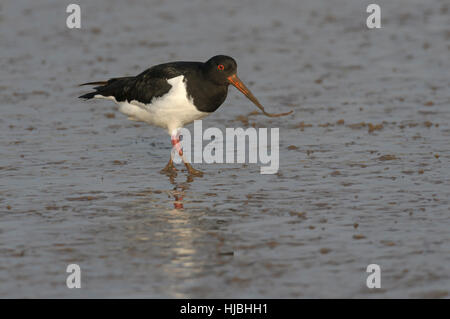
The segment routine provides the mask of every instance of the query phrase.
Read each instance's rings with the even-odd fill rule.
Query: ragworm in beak
[[[285,116],[290,114],[294,111],[292,109],[290,112],[282,113],[277,113],[275,114],[266,112],[264,108],[259,102],[256,98],[237,76],[235,73],[234,75],[227,77],[228,81],[240,91],[259,108],[263,113],[265,115],[269,117],[278,117]]]

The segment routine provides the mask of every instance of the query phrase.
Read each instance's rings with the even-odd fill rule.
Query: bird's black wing
[[[119,102],[127,101],[129,102],[135,100],[142,103],[147,104],[151,103],[152,99],[164,95],[171,89],[171,85],[166,80],[184,74],[187,69],[186,67],[195,63],[196,62],[174,62],[172,63],[162,64],[150,68],[135,77],[128,77],[114,78],[104,82],[92,82],[81,85],[100,85],[93,88],[95,92],[88,93],[79,97],[85,99],[90,99],[98,95],[106,97],[113,96]]]

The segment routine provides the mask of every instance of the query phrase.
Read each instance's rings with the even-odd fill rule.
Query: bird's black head
[[[228,78],[233,75],[237,73],[237,65],[236,61],[232,58],[228,56],[222,55],[218,55],[209,59],[204,65],[204,70],[205,74],[209,80],[219,85],[226,85],[230,84],[229,80]]]
[[[239,78],[237,75],[237,65],[236,61],[232,58],[228,56],[222,55],[218,55],[209,59],[204,65],[203,71],[207,79],[217,85],[226,86],[231,84],[237,88],[241,92],[259,108],[266,115],[272,117],[277,117],[287,115],[293,112],[275,114],[267,113],[264,108],[250,91]]]

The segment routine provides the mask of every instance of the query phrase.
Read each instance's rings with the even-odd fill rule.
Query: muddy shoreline
[[[246,1],[242,2],[204,1],[78,1],[83,9],[81,30],[70,30],[65,27],[65,5],[51,0],[28,1],[20,0],[0,4],[0,149],[0,298],[72,297],[265,298],[420,298],[449,298],[450,286],[450,216],[450,124],[449,55],[450,51],[449,6],[445,0],[381,2],[383,28],[369,31],[364,25],[366,3],[354,0],[324,1]],[[87,81],[137,74],[149,66],[173,60],[204,60],[216,54],[230,54],[238,61],[240,76],[270,112],[296,111],[286,118],[269,118],[250,114],[256,109],[234,88],[223,106],[203,122],[203,129],[235,127],[280,128],[280,172],[261,176],[258,164],[196,164],[206,176],[190,180],[182,170],[174,180],[158,174],[168,160],[171,141],[163,130],[127,120],[109,101],[83,102],[76,97],[85,92],[76,85]],[[67,289],[65,268],[71,263],[78,263],[82,270],[82,289]],[[367,264],[380,264],[382,272],[382,288],[373,290],[366,288]]]

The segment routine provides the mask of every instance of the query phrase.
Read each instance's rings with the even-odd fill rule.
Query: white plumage
[[[180,128],[192,122],[203,118],[211,113],[198,111],[194,105],[192,98],[188,96],[184,76],[182,75],[166,80],[172,87],[165,95],[153,99],[150,104],[144,104],[135,100],[127,102],[117,102],[113,96],[106,97],[98,94],[93,97],[98,98],[103,98],[112,100],[119,105],[119,111],[128,116],[130,120],[141,121],[164,128],[172,135]]]

